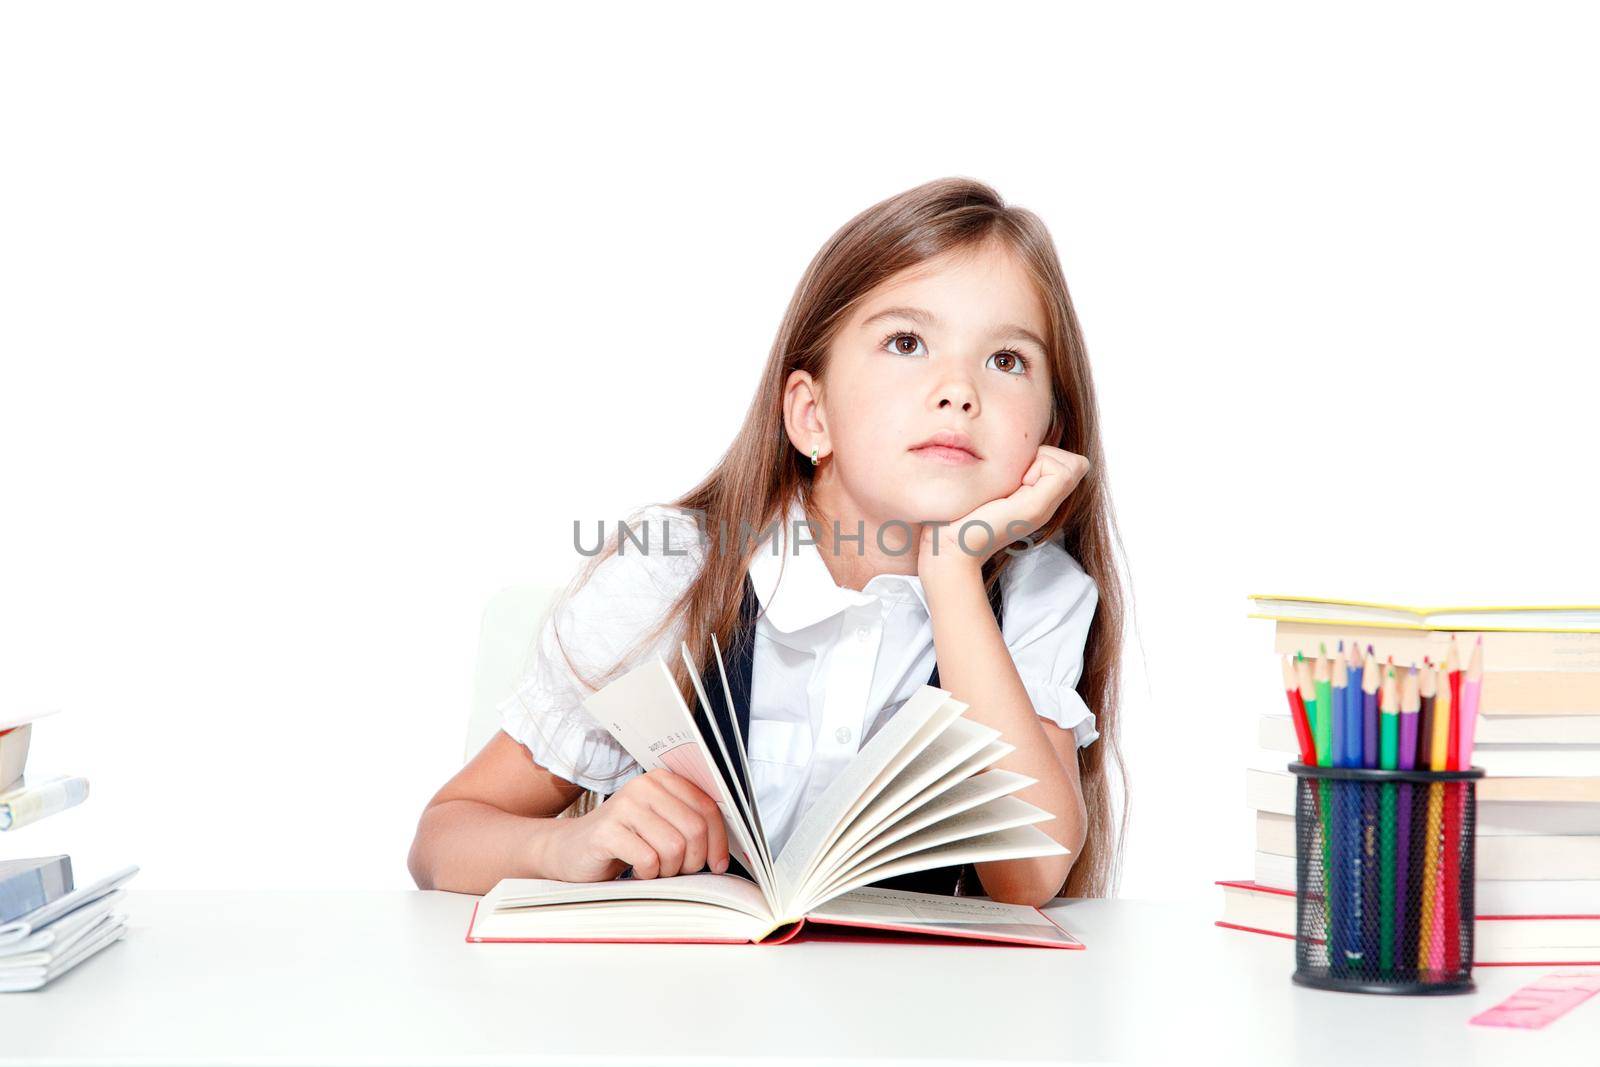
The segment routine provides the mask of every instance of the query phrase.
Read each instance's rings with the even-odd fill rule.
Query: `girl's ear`
[[[808,457],[815,453],[819,458],[830,453],[831,449],[823,400],[821,384],[804,370],[794,370],[786,383],[783,401],[785,427],[790,440],[797,449]]]

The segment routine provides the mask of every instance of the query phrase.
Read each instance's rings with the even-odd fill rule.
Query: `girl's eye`
[[[893,345],[892,351],[896,354],[909,356],[919,354],[919,349],[925,355],[924,341],[914,332],[898,331],[885,337],[880,344],[880,348]],[[998,368],[1009,374],[1021,375],[1026,373],[1030,365],[1030,360],[1025,356],[1013,350],[1005,349],[989,357],[989,362],[998,358],[1009,361],[1004,365]]]
[[[923,345],[922,339],[914,333],[902,332],[896,332],[885,338],[879,347],[894,344],[893,352],[899,355],[918,355],[917,349]],[[913,347],[908,349],[903,347],[907,341],[913,343]]]
[[[1009,359],[1009,365],[1001,368],[1007,373],[1018,374],[1025,374],[1030,363],[1025,356],[1012,350],[1001,350],[988,358],[992,361],[998,359]]]

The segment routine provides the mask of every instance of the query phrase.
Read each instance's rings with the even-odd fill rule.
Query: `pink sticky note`
[[[1570,1011],[1600,990],[1600,972],[1573,972],[1547,975],[1519,990],[1502,1002],[1472,1018],[1471,1024],[1529,1029],[1541,1028]]]

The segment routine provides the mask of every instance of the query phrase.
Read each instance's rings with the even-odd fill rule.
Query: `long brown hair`
[[[696,486],[670,503],[697,515],[708,537],[734,537],[784,522],[789,501],[798,493],[809,517],[817,514],[812,497],[812,464],[790,443],[781,400],[791,373],[800,369],[825,382],[829,345],[854,309],[879,283],[937,256],[1001,240],[1015,253],[1031,275],[1046,313],[1048,364],[1053,389],[1052,422],[1043,442],[1087,457],[1090,470],[1052,518],[1025,540],[1038,544],[1054,536],[1095,581],[1100,599],[1087,638],[1078,691],[1095,715],[1099,738],[1077,751],[1088,825],[1084,846],[1064,886],[1068,896],[1104,896],[1113,894],[1127,822],[1126,773],[1119,739],[1119,682],[1124,606],[1112,541],[1119,542],[1107,482],[1095,393],[1083,337],[1049,232],[1033,211],[1005,204],[992,188],[975,180],[949,177],[920,185],[868,207],[835,232],[813,258],[789,303],[741,430],[713,470]],[[726,653],[740,621],[744,577],[757,543],[741,539],[738,551],[711,551],[671,610],[634,651],[650,647],[673,625],[701,668],[711,660],[712,633]],[[618,549],[621,527],[568,587],[568,595]],[[690,708],[698,706],[689,673],[680,656],[671,655],[672,673]],[[993,587],[1013,557],[1001,550],[985,566],[985,585]],[[635,661],[630,654],[601,678],[584,682],[597,689]],[[1113,820],[1113,761],[1124,802]]]

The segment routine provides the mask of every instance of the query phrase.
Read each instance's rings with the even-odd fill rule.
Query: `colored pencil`
[[[1332,870],[1335,884],[1330,888],[1336,901],[1337,949],[1336,957],[1347,966],[1359,964],[1363,958],[1362,924],[1360,798],[1353,792],[1361,788],[1358,782],[1332,782],[1334,820]],[[1340,659],[1338,665],[1345,672],[1345,686],[1340,699],[1334,700],[1339,710],[1339,740],[1334,743],[1339,766],[1356,767],[1360,765],[1360,673],[1351,671],[1350,660],[1360,661],[1353,641],[1349,656]]]
[[[1413,806],[1415,847],[1424,850],[1424,868],[1415,888],[1416,906],[1418,912],[1417,941],[1420,968],[1426,965],[1427,939],[1431,924],[1431,895],[1423,895],[1429,883],[1427,879],[1427,817],[1430,786],[1421,786],[1414,791]],[[1424,656],[1424,667],[1419,672],[1419,692],[1421,700],[1418,721],[1418,733],[1413,768],[1425,771],[1431,769],[1431,757],[1434,716],[1437,697],[1437,675],[1430,658]]]
[[[1431,741],[1433,733],[1433,722],[1436,697],[1436,680],[1431,664],[1425,659],[1425,668],[1419,672],[1420,709],[1418,719],[1418,730],[1415,747],[1412,757],[1412,767],[1419,769],[1428,769],[1430,763]]]
[[[1395,867],[1395,814],[1396,798],[1394,784],[1385,782],[1379,788],[1378,843],[1379,868],[1376,877],[1379,898],[1377,904],[1380,927],[1380,969],[1388,971],[1393,968],[1395,935],[1394,911],[1395,903],[1394,871]],[[1385,770],[1397,770],[1399,701],[1394,669],[1389,667],[1383,684],[1380,703],[1380,767]]]
[[[1448,748],[1451,726],[1453,703],[1447,676],[1441,671],[1436,673],[1437,692],[1433,712],[1432,735],[1428,743],[1428,765],[1430,770],[1437,771],[1447,770],[1449,761]]]
[[[1393,906],[1396,926],[1395,939],[1397,955],[1410,951],[1414,958],[1414,943],[1407,938],[1414,935],[1410,919],[1409,852],[1413,814],[1411,782],[1401,782],[1398,787],[1398,803],[1394,831],[1394,875]],[[1413,664],[1402,686],[1401,697],[1398,755],[1398,770],[1412,770],[1415,765],[1415,735],[1418,723],[1420,702],[1419,673]]]
[[[1325,884],[1325,893],[1333,902],[1328,917],[1328,956],[1333,966],[1348,966],[1361,958],[1350,923],[1356,912],[1350,904],[1347,888],[1350,882],[1350,846],[1346,828],[1349,823],[1349,784],[1345,782],[1326,782],[1326,795],[1331,801],[1331,815],[1328,827],[1328,879]],[[1349,745],[1349,717],[1347,710],[1352,682],[1342,640],[1338,647],[1342,654],[1332,661],[1328,721],[1328,764],[1335,766],[1349,766],[1346,755]]]
[[[1365,887],[1369,871],[1373,870],[1365,835],[1371,820],[1364,815],[1366,784],[1350,781],[1334,783],[1335,854],[1332,858],[1332,869],[1336,884],[1332,887],[1338,906],[1336,913],[1339,956],[1347,966],[1359,964],[1365,957],[1364,948],[1367,941],[1363,934],[1365,924],[1375,912],[1376,899],[1366,900]],[[1344,740],[1341,765],[1349,767],[1363,766],[1361,711],[1363,699],[1362,687],[1367,684],[1363,672],[1360,677],[1347,677],[1346,699],[1343,703]]]
[[[1304,704],[1299,689],[1294,660],[1285,653],[1282,662],[1282,671],[1285,690],[1290,709],[1290,716],[1295,731],[1301,762],[1310,765],[1316,763],[1315,746]]]
[[[1443,889],[1443,969],[1448,974],[1455,974],[1460,968],[1461,956],[1460,872],[1461,828],[1464,822],[1465,787],[1463,783],[1457,782],[1441,788],[1446,790],[1443,807],[1443,828],[1441,885]]]
[[[1440,784],[1430,782],[1427,786],[1427,795],[1424,831],[1424,860],[1422,884],[1422,897],[1418,952],[1418,968],[1437,971],[1442,968],[1442,895],[1439,889],[1439,848],[1441,832],[1441,807]]]
[[[1374,656],[1369,650],[1364,664],[1362,689],[1363,695],[1360,718],[1358,722],[1360,744],[1358,761],[1352,765],[1363,767],[1377,767],[1376,733],[1378,709],[1378,693],[1382,679],[1382,672]],[[1366,722],[1371,720],[1373,736],[1370,758],[1366,746]]]
[[[1332,879],[1329,892],[1333,900],[1332,959],[1347,968],[1362,961],[1360,870],[1361,857],[1359,811],[1359,798],[1352,793],[1360,783],[1336,781],[1327,783],[1331,792],[1332,808],[1330,871]],[[1333,702],[1336,709],[1335,728],[1337,735],[1331,742],[1337,766],[1357,766],[1359,751],[1359,724],[1348,715],[1354,686],[1348,674],[1348,666],[1342,658],[1337,665],[1346,671],[1346,687]]]
[[[1449,682],[1450,704],[1454,712],[1451,718],[1447,737],[1446,764],[1444,770],[1459,770],[1458,756],[1460,741],[1459,737],[1461,717],[1459,711],[1461,700],[1459,660],[1456,655],[1455,636],[1451,633],[1449,646],[1443,667]]]
[[[1448,802],[1453,789],[1443,784],[1437,784],[1430,787],[1438,793],[1438,821],[1432,832],[1436,842],[1436,893],[1434,903],[1434,943],[1430,957],[1430,969],[1442,973],[1447,968],[1452,932],[1450,905],[1450,888],[1455,879],[1451,871],[1450,806]],[[1437,673],[1437,690],[1431,770],[1448,771],[1453,760],[1449,739],[1456,734],[1455,694],[1450,681],[1451,653],[1447,654]]]
[[[1321,872],[1323,926],[1329,933],[1330,945],[1332,934],[1332,910],[1330,886],[1331,862],[1329,837],[1332,817],[1328,784],[1326,780],[1317,780],[1312,795],[1316,809]],[[1302,702],[1306,709],[1313,733],[1315,764],[1326,765],[1322,716],[1318,708],[1311,668],[1304,656],[1296,652],[1296,666]],[[1330,950],[1330,961],[1337,956]]]
[[[1391,660],[1383,684],[1383,698],[1380,702],[1378,758],[1378,766],[1383,769],[1393,770],[1398,768],[1399,726],[1400,701],[1398,691],[1399,685]]]
[[[1349,675],[1349,684],[1347,690],[1347,701],[1343,711],[1346,723],[1346,739],[1345,766],[1360,766],[1360,754],[1355,742],[1359,735],[1354,726],[1360,721],[1363,694],[1364,674],[1362,657],[1358,645],[1352,641],[1349,649],[1347,670]]]
[[[1470,662],[1462,683],[1462,693],[1460,709],[1459,744],[1457,765],[1461,769],[1471,769],[1483,673],[1483,640],[1480,634],[1476,640]]]
[[[1318,708],[1317,733],[1317,742],[1319,761],[1325,765],[1332,765],[1331,750],[1332,709],[1331,674],[1329,661],[1324,657],[1319,656],[1313,665],[1312,672]]]
[[[1461,952],[1460,873],[1461,828],[1464,822],[1465,787],[1459,782],[1445,787],[1443,811],[1442,882],[1444,901],[1443,969],[1451,975],[1459,969]],[[1460,770],[1459,755],[1461,724],[1461,695],[1462,673],[1456,647],[1455,635],[1451,633],[1445,668],[1449,681],[1451,712],[1446,748],[1446,770]]]
[[[1320,710],[1317,706],[1314,684],[1311,675],[1310,665],[1303,655],[1297,652],[1296,657],[1296,668],[1302,702],[1313,733],[1314,745],[1314,763],[1320,765],[1324,762],[1320,738]]]
[[[1330,746],[1333,757],[1332,762],[1335,766],[1345,766],[1344,756],[1347,746],[1344,710],[1348,705],[1347,695],[1349,682],[1346,661],[1342,655],[1332,660],[1331,701],[1330,706],[1334,709],[1330,731]]]

